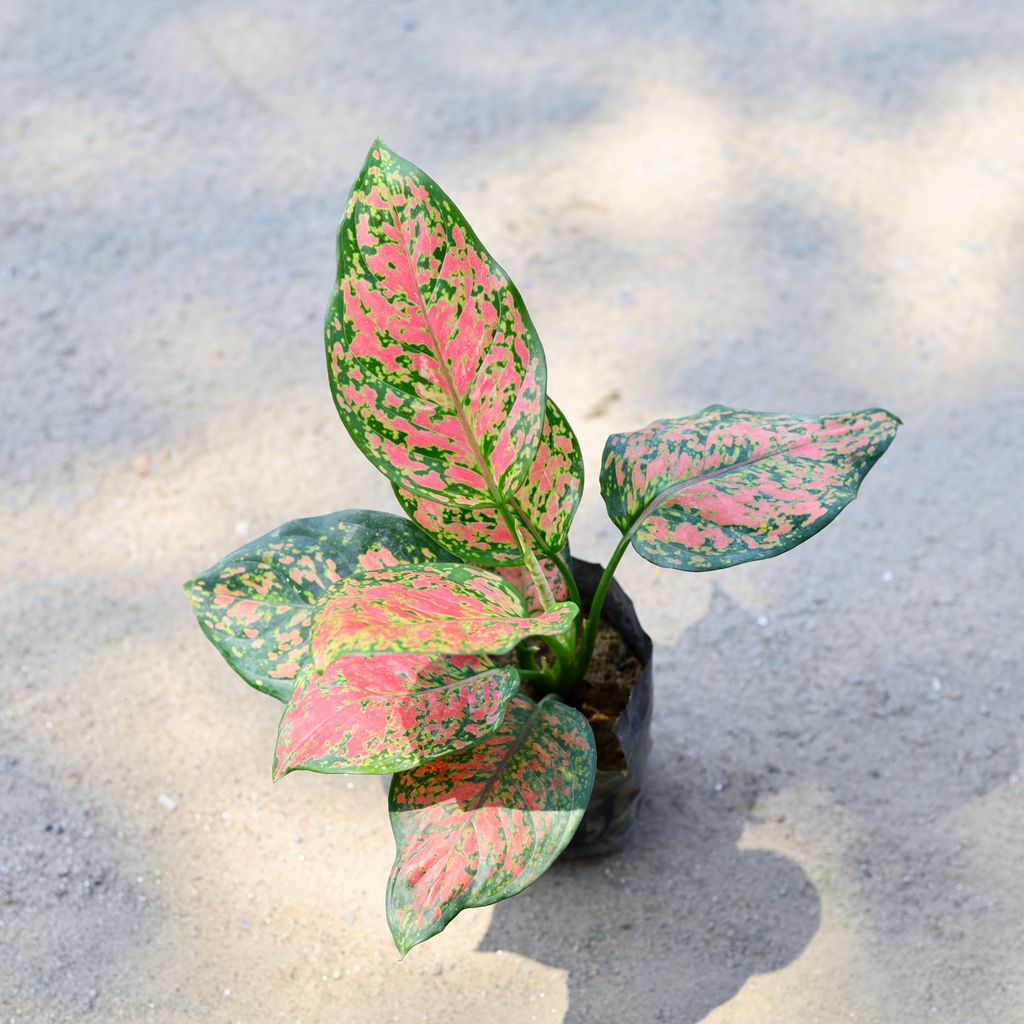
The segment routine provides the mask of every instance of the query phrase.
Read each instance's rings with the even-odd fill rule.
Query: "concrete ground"
[[[1021,780],[1021,527],[1024,415],[1024,5],[998,0],[683,2],[336,3],[7,0],[0,8],[0,402],[0,765],[0,1020],[44,1022],[504,1022],[727,1024],[1010,1024],[1024,1020],[1024,785]],[[272,787],[270,765],[279,707],[237,680],[195,627],[180,583],[240,543],[292,518],[348,507],[395,508],[387,486],[347,439],[329,400],[319,326],[333,277],[333,233],[352,178],[376,132],[440,180],[520,286],[547,347],[551,391],[575,425],[587,456],[588,490],[572,536],[577,554],[600,560],[615,542],[595,485],[604,436],[718,401],[753,408],[823,412],[882,404],[907,423],[853,506],[821,536],[783,558],[700,576],[660,571],[630,555],[620,573],[657,644],[654,776],[631,851],[603,862],[560,865],[514,901],[462,915],[445,933],[397,963],[382,910],[392,848],[381,779],[294,775]]]

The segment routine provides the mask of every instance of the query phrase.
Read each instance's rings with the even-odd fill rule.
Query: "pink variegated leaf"
[[[570,628],[578,610],[573,603],[559,603],[545,613],[530,615],[524,599],[512,586],[488,570],[459,563],[438,563],[416,567],[402,567],[358,574],[333,586],[322,598],[314,617],[310,643],[315,667],[321,672],[342,655],[378,653],[433,653],[466,654],[507,652],[525,637],[561,635]]]
[[[418,654],[345,656],[334,661],[321,676],[308,667],[302,673],[280,723],[274,766],[275,779],[297,769],[328,773],[381,774],[404,770],[478,743],[500,727],[508,702],[518,689],[519,677],[515,667],[499,667],[484,657]]]
[[[399,954],[443,930],[462,909],[489,905],[518,893],[543,875],[573,837],[588,802],[595,777],[596,753],[592,730],[582,713],[549,696],[537,704],[521,695],[511,700],[504,722],[494,734],[472,748],[394,776],[388,803],[397,851],[387,890],[387,917]]]
[[[245,545],[185,585],[201,629],[229,663],[251,686],[287,702],[302,664],[309,659],[309,632],[316,603],[331,585],[357,571],[396,565],[440,561],[449,556],[418,528],[400,517],[374,511],[352,510],[292,521]]]
[[[394,490],[398,502],[413,521],[457,556],[476,564],[492,566],[522,562],[524,556],[501,510],[493,504],[476,507],[447,505],[396,486]]]
[[[612,435],[605,446],[600,485],[610,516],[645,559],[666,567],[697,571],[717,569],[748,561],[776,556],[798,545],[825,527],[855,498],[861,481],[893,440],[900,420],[884,410],[874,409],[812,417],[744,411],[715,404],[693,416],[661,420],[633,433]]]
[[[326,319],[325,336],[330,381],[340,416],[356,444],[380,471],[401,487],[441,503],[460,506],[503,505],[525,481],[539,445],[544,417],[546,373],[541,344],[518,291],[485,249],[456,206],[424,171],[393,153],[379,139],[374,143],[354,184],[338,234],[338,278]]]
[[[584,480],[583,459],[577,439],[565,417],[552,400],[547,398],[544,427],[537,453],[526,479],[504,507],[526,526],[527,535],[539,552],[558,553],[567,542],[570,525],[582,495]],[[408,515],[449,550],[470,562],[493,566],[521,564],[524,556],[499,506],[493,503],[471,506],[447,504],[395,485],[396,496]]]

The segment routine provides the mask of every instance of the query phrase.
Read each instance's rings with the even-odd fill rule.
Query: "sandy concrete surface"
[[[0,447],[0,1020],[43,1022],[509,1022],[725,1024],[1013,1024],[1024,1021],[1024,787],[1021,780],[1021,508],[1024,503],[1024,5],[1003,0],[613,3],[337,3],[6,0],[0,7],[1,432]],[[518,899],[464,916],[399,964],[385,924],[382,895],[393,852],[382,779],[299,774],[270,785],[278,705],[242,685],[198,632],[180,584],[232,548],[288,519],[348,507],[395,508],[387,486],[348,441],[329,400],[319,324],[333,278],[333,234],[350,182],[376,132],[443,183],[520,286],[548,349],[550,390],[574,422],[587,456],[588,490],[572,536],[575,553],[597,561],[614,546],[595,482],[604,436],[719,401],[752,408],[815,411],[886,405],[907,423],[853,506],[822,535],[785,557],[708,575],[661,572],[630,554],[620,572],[656,642],[657,701],[652,782],[631,852],[600,862],[558,866]]]

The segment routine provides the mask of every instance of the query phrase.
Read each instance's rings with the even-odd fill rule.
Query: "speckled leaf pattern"
[[[455,205],[422,170],[393,153],[378,139],[372,146],[351,193],[338,236],[338,276],[325,327],[329,375],[339,413],[351,436],[375,466],[396,484],[442,503],[473,506],[504,502],[523,484],[537,450],[543,424],[546,374],[542,347],[518,291],[485,249]]]
[[[815,418],[738,410],[715,404],[693,416],[661,420],[633,433],[612,435],[605,446],[600,487],[611,517],[643,557],[661,566],[696,571],[717,569],[748,561],[775,556],[798,545],[822,529],[855,498],[861,481],[892,441],[900,420],[882,409],[845,412]]]
[[[309,658],[309,636],[314,606],[331,585],[359,570],[370,570],[402,563],[422,564],[451,557],[414,525],[397,516],[373,511],[353,510],[290,522],[243,546],[185,585],[201,628],[227,661],[251,686],[287,702],[301,665]]]
[[[387,773],[407,769],[478,743],[500,727],[508,702],[519,688],[518,671],[513,667],[498,667],[488,659],[476,656],[449,657],[425,654],[346,656],[335,660],[321,676],[308,667],[303,670],[280,723],[274,766],[275,779],[299,768],[326,773]]]
[[[377,653],[432,653],[463,654],[507,652],[528,635],[561,635],[571,626],[578,609],[571,603],[556,604],[549,612],[530,616],[523,597],[508,583],[490,571],[458,563],[438,563],[416,567],[402,567],[362,573],[336,584],[323,598],[314,617],[311,644],[315,668],[320,672],[341,655]]]
[[[390,791],[390,812],[397,853],[387,889],[387,918],[400,954],[438,933],[463,909],[488,905],[516,894],[540,877],[560,854],[576,830],[592,791],[596,761],[594,738],[583,714],[551,697],[536,704],[522,695],[511,700],[501,729],[475,747],[395,776]]]
[[[577,439],[564,415],[549,397],[546,404],[545,423],[536,457],[524,482],[508,502],[506,508],[525,525],[530,539],[540,551],[559,552],[566,544],[570,525],[582,495],[584,480],[583,459]],[[396,485],[395,492],[401,505],[414,521],[437,538],[449,550],[470,562],[491,566],[522,564],[523,554],[499,507],[493,504],[467,507],[446,504]]]

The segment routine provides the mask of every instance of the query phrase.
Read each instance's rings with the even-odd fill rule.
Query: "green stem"
[[[583,631],[583,640],[576,658],[574,682],[582,680],[592,656],[600,623],[601,612],[606,595],[618,565],[630,545],[631,535],[627,532],[621,539],[604,570],[594,594],[588,616]]]
[[[534,526],[514,503],[516,516],[499,500],[497,506],[524,557],[524,561],[535,587],[538,591],[545,611],[550,610],[556,603],[530,540],[534,540],[546,556],[552,558],[565,580],[567,588],[576,605],[580,607],[579,592],[575,580],[560,555],[548,552]],[[553,674],[548,674],[552,681],[551,688],[557,690],[573,684],[577,677],[577,652],[580,634],[580,616],[576,617],[572,639],[547,636],[542,638],[555,654],[556,661]]]
[[[575,673],[575,664],[576,660],[575,641],[559,636],[544,636],[543,640],[551,649],[554,653],[556,658],[556,677],[559,681],[572,680]]]
[[[534,694],[541,694],[545,697],[553,695],[559,695],[559,691],[557,685],[551,677],[545,673],[541,673],[538,677],[532,680]]]
[[[569,600],[581,610],[574,623],[574,635],[572,643],[574,650],[578,650],[582,634],[583,619],[581,597],[575,578],[566,562],[559,553],[545,550],[545,555],[553,561],[565,583]],[[575,662],[576,656],[574,652],[572,659],[572,664],[570,668],[570,676],[575,679]]]
[[[560,552],[549,550],[543,539],[534,525],[522,511],[513,498],[512,504],[521,523],[536,543],[543,555],[554,562],[565,582],[570,600],[578,606],[581,605],[580,594],[574,576],[565,560],[561,556]]]
[[[518,645],[515,651],[518,663],[516,667],[521,677],[541,682],[546,692],[555,692],[564,687],[564,681],[572,678],[574,672],[575,652],[575,643],[563,637],[539,637],[551,650],[555,657],[554,665],[544,666],[539,663],[533,649],[525,642]]]
[[[547,676],[547,674],[544,670],[538,669],[534,669],[518,668],[517,670],[520,677],[527,679],[539,679]]]
[[[553,666],[548,668],[536,669],[519,669],[520,679],[531,682],[533,691],[544,695],[556,694],[560,693],[560,683]]]
[[[532,670],[540,670],[533,651],[524,641],[516,647],[515,652],[520,668],[524,668]]]
[[[570,600],[578,606],[582,605],[581,604],[580,594],[574,577],[569,567],[560,554],[546,551],[546,555],[554,562],[565,582]]]
[[[522,532],[517,529],[516,534],[517,542],[525,559],[525,564],[535,587],[541,599],[542,605],[545,611],[550,611],[556,603],[552,592],[534,551]]]

